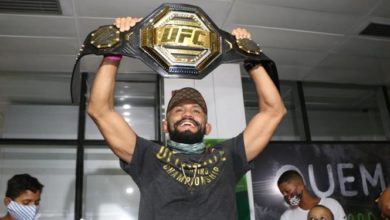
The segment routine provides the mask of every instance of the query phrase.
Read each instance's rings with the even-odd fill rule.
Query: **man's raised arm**
[[[244,131],[244,140],[247,159],[249,161],[253,160],[258,155],[262,152],[270,140],[277,127],[287,112],[278,90],[264,68],[260,65],[253,68],[249,73],[255,86],[259,105],[259,112],[252,118]]]
[[[282,119],[287,112],[278,90],[266,71],[260,64],[249,70],[249,74],[255,86],[259,105],[259,111],[250,121],[243,133],[246,155],[248,161],[252,160],[264,150]],[[231,33],[237,38],[251,38],[250,33],[241,28],[237,28]]]
[[[121,57],[115,56],[108,56],[103,59],[97,72],[93,83],[87,109],[88,113],[95,122],[107,143],[111,149],[118,157],[127,162],[130,162],[133,154],[136,141],[136,135],[124,119],[114,108],[114,97],[116,76]],[[115,21],[115,25],[122,31],[126,31],[140,20],[139,18],[128,18],[117,18]]]

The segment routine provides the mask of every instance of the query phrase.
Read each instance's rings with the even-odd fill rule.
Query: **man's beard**
[[[193,144],[202,142],[205,134],[205,127],[200,125],[200,123],[199,123],[194,120],[190,118],[184,118],[173,124],[175,125],[172,126],[168,125],[168,129],[170,138],[170,140],[174,141],[178,143]],[[198,126],[198,130],[194,133],[188,130],[186,130],[181,132],[177,129],[178,127],[184,120],[188,120],[192,122],[197,128]]]

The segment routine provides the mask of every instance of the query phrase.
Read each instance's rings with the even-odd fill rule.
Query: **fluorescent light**
[[[127,195],[128,194],[130,194],[134,193],[134,188],[130,187],[129,186],[126,190]]]

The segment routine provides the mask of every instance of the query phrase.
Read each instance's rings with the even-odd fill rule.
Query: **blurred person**
[[[308,212],[307,220],[334,220],[334,218],[333,214],[330,209],[322,205],[315,205],[314,207],[310,209],[309,214]]]
[[[310,209],[317,205],[321,205],[325,206],[330,209],[334,216],[334,220],[342,220],[346,219],[346,215],[344,209],[339,203],[339,202],[332,198],[319,198],[314,196],[309,192],[304,184],[303,178],[296,170],[290,170],[283,173],[279,178],[277,183],[279,189],[285,200],[289,205],[289,207],[282,215],[280,219],[283,220],[293,220],[306,219]]]
[[[381,215],[383,219],[388,220],[390,219],[390,186],[388,186],[380,195],[376,200],[377,204],[381,211]]]
[[[7,188],[4,200],[4,204],[7,209],[7,213],[4,217],[0,218],[0,220],[33,220],[38,219],[39,205],[40,203],[43,186],[38,180],[38,179],[28,174],[17,174],[7,181]]]

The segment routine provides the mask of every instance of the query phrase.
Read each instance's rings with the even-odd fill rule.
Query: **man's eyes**
[[[175,112],[179,112],[183,110],[182,108],[177,108],[176,107]]]
[[[195,113],[200,114],[201,113],[201,109],[192,109],[192,112]],[[184,109],[182,108],[177,108],[173,111],[178,113],[184,111]]]

